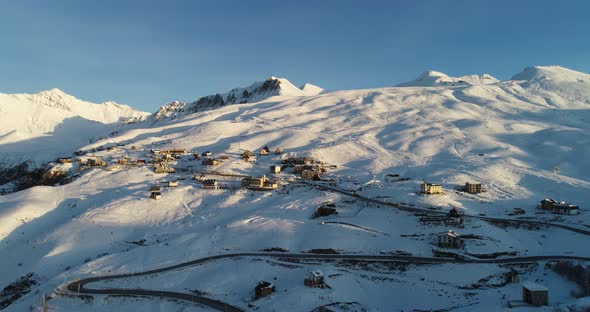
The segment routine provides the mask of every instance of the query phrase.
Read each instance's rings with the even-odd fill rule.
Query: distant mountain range
[[[95,104],[78,99],[58,89],[54,89],[34,94],[0,94],[0,171],[20,166],[24,168],[36,168],[61,156],[66,156],[81,148],[98,140],[138,126],[137,122],[163,122],[200,112],[230,105],[252,103],[276,99],[280,101],[291,98],[310,97],[327,94],[323,88],[307,83],[298,88],[285,78],[270,77],[265,80],[256,82],[247,87],[237,87],[226,92],[202,97],[191,103],[176,101],[166,104],[153,114],[138,111],[128,106],[110,102]],[[451,77],[438,71],[428,71],[420,75],[415,80],[398,84],[398,88],[448,88],[454,90],[450,99],[471,102],[482,101],[482,96],[488,101],[494,98],[511,97],[548,108],[570,108],[580,104],[590,104],[590,75],[557,66],[533,66],[517,74],[508,82],[502,82],[488,74]],[[491,89],[485,86],[497,86]]]
[[[273,96],[282,96],[286,97],[291,96],[310,96],[317,95],[325,91],[323,88],[307,83],[299,88],[295,86],[289,81],[283,78],[270,77],[263,81],[255,82],[247,88],[235,88],[225,93],[212,95],[201,97],[191,103],[175,101],[164,105],[154,114],[153,119],[158,120],[164,118],[174,118],[183,115],[210,109],[225,105],[249,103],[260,101]]]

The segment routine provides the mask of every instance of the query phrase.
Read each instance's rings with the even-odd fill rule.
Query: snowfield
[[[138,111],[128,106],[110,102],[96,104],[80,100],[57,89],[53,89],[34,94],[0,94],[0,115],[2,119],[0,126],[0,155],[2,159],[0,167],[16,164],[25,161],[40,163],[54,160],[58,157],[67,156],[80,147],[87,145],[90,140],[105,136],[117,128],[115,124],[140,119],[146,117],[148,113]]]
[[[489,75],[454,77],[431,71],[397,87],[329,92],[310,84],[297,88],[283,78],[278,88],[251,103],[227,103],[193,113],[179,106],[151,119],[127,107],[125,113],[70,112],[83,118],[104,123],[116,122],[122,115],[142,119],[130,126],[118,126],[116,134],[89,144],[78,145],[97,129],[80,123],[80,136],[62,136],[47,123],[45,129],[27,127],[28,137],[54,131],[46,140],[64,140],[60,155],[80,149],[114,164],[125,156],[132,160],[151,158],[150,150],[180,148],[191,152],[169,163],[177,172],[157,175],[151,166],[122,166],[118,169],[89,168],[68,185],[38,186],[0,197],[0,289],[32,271],[38,281],[31,291],[7,307],[6,311],[42,310],[44,294],[53,297],[46,303],[51,311],[191,311],[210,308],[186,302],[98,295],[88,300],[57,295],[54,289],[67,281],[87,277],[144,271],[217,254],[255,252],[275,247],[299,254],[315,249],[332,249],[343,254],[433,256],[438,234],[453,229],[466,236],[464,249],[455,251],[466,257],[491,253],[519,256],[572,255],[590,258],[589,236],[550,226],[508,226],[468,217],[460,227],[420,221],[421,215],[366,201],[362,198],[401,203],[444,212],[456,206],[464,215],[522,219],[555,223],[590,231],[590,164],[590,75],[555,66],[527,68],[508,81],[499,81]],[[93,287],[137,288],[198,293],[249,311],[308,311],[333,302],[351,302],[351,309],[374,311],[439,310],[468,311],[506,310],[508,301],[521,299],[521,283],[504,283],[503,274],[515,269],[521,282],[531,280],[549,287],[549,306],[535,310],[587,306],[587,300],[571,296],[577,286],[546,267],[547,260],[518,265],[476,264],[442,264],[370,265],[308,260],[300,262],[245,257],[211,262],[167,273],[94,283]],[[290,169],[272,175],[268,168],[291,156],[308,156],[332,166],[322,177],[340,190],[354,192],[363,198],[314,187],[328,182],[305,182]],[[15,157],[34,159],[42,145],[29,147],[27,140],[16,137],[20,130],[0,136],[0,153]],[[535,208],[544,197],[580,205],[580,215],[563,216]],[[239,188],[241,177],[265,175],[279,179],[279,189],[267,192]],[[329,289],[313,289],[302,286],[305,275],[316,268],[324,272]],[[259,280],[273,281],[278,290],[271,295],[253,302],[253,290]],[[192,154],[212,151],[212,157],[229,156],[216,167],[204,166]],[[427,196],[418,194],[421,181],[443,184],[444,194]],[[325,202],[335,203],[338,214],[311,220],[314,210]],[[205,190],[193,176],[216,179],[228,189]],[[469,181],[482,183],[486,192],[470,195],[457,189]],[[285,155],[258,156],[258,152],[263,146],[284,148]],[[162,184],[162,199],[148,199],[151,185]],[[255,161],[245,162],[240,155],[247,149],[257,154]],[[179,187],[166,187],[160,182],[179,180]],[[515,208],[522,208],[526,214],[511,216]],[[3,116],[7,106],[0,97],[0,110]],[[512,310],[530,311],[536,308],[523,307]],[[31,109],[32,116],[46,117]]]

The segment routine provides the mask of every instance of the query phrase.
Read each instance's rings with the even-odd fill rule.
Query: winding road
[[[391,206],[403,211],[418,213],[439,214],[439,215],[446,214],[446,212],[438,211],[432,209],[413,206],[404,203],[383,201],[378,199],[366,197],[354,192],[341,189],[323,184],[315,183],[309,181],[301,180],[298,183],[318,188],[318,189],[336,192],[348,196],[356,198],[363,201],[375,203],[380,205]],[[474,219],[478,219],[486,221],[508,224],[516,224],[536,226],[542,226],[555,227],[580,234],[590,236],[590,230],[583,229],[561,224],[538,221],[518,219],[501,218],[473,215],[463,215],[464,218]],[[235,177],[248,177],[246,175],[227,173],[213,171],[211,172],[198,172],[202,174]]]
[[[394,207],[403,211],[433,214],[440,214],[438,215],[446,214],[446,212],[438,211],[426,208],[422,208],[401,203],[384,201],[372,198],[365,197],[357,193],[315,183],[304,182],[305,184],[324,190],[328,190],[356,198],[363,201]],[[538,221],[518,219],[499,218],[473,215],[463,215],[464,218],[473,219],[478,219],[486,221],[508,224],[516,224],[538,226],[542,226],[555,227],[580,234],[590,236],[590,230],[587,230],[561,224]]]
[[[590,257],[584,257],[565,255],[516,257],[478,260],[470,259],[438,258],[406,256],[343,254],[279,253],[232,253],[202,258],[170,266],[147,271],[125,274],[93,277],[70,281],[59,287],[57,292],[68,295],[75,296],[102,295],[137,296],[177,299],[197,303],[221,311],[238,312],[244,309],[224,302],[197,294],[145,289],[111,288],[91,288],[85,287],[90,283],[134,277],[152,275],[182,269],[224,259],[237,259],[246,257],[282,259],[289,260],[307,260],[326,261],[335,260],[347,262],[367,261],[383,263],[441,264],[447,263],[460,264],[508,264],[527,263],[539,261],[558,260],[590,261]],[[394,207],[403,211],[433,214],[445,214],[445,212],[412,206],[403,203],[389,202],[366,197],[356,193],[320,184],[305,181],[304,184],[323,190],[337,192],[347,196],[351,196],[363,201]],[[470,215],[464,215],[465,218],[478,219],[491,222],[510,224],[518,224],[555,227],[581,234],[590,236],[590,231],[561,224],[519,219],[509,219]]]
[[[227,303],[196,294],[144,289],[110,288],[89,288],[85,285],[96,282],[151,275],[182,269],[224,259],[235,259],[248,257],[257,258],[268,258],[290,260],[313,260],[320,261],[335,260],[349,262],[368,261],[382,263],[440,264],[448,263],[461,264],[513,264],[552,260],[567,260],[590,261],[590,257],[583,257],[562,255],[550,256],[534,256],[479,260],[465,259],[420,257],[408,256],[374,255],[332,254],[316,254],[304,253],[300,254],[290,253],[232,253],[202,258],[166,267],[141,272],[104,276],[93,277],[70,281],[59,287],[58,293],[74,296],[101,295],[138,296],[177,299],[196,303],[207,306],[220,311],[237,312],[246,310]]]

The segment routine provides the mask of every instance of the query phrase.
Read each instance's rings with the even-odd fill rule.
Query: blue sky
[[[432,69],[455,75],[490,73],[500,79],[507,79],[527,66],[555,64],[590,73],[590,1],[333,1],[329,0],[315,1],[154,1],[148,0],[110,1],[80,1],[76,0],[44,1],[0,1],[0,93],[30,93],[57,87],[79,98],[95,102],[113,100],[152,112],[166,102],[173,100],[193,100],[200,96],[223,91],[274,75],[287,78],[298,85],[308,81],[329,90],[354,89],[389,86],[412,79],[425,70]]]

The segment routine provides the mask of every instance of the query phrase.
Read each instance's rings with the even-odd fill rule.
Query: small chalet
[[[458,225],[462,224],[462,217],[457,208],[455,207],[453,207],[446,216],[445,223],[447,224]]]
[[[162,195],[161,192],[157,191],[159,192],[157,192],[154,191],[150,193],[150,198],[156,200],[161,199]]]
[[[474,183],[466,182],[464,188],[465,192],[472,194],[482,193],[482,187],[481,183]]]
[[[275,287],[273,283],[265,281],[260,281],[255,288],[255,292],[254,299],[256,300],[269,295],[274,292],[275,292]]]
[[[270,172],[273,173],[280,173],[281,171],[281,166],[279,165],[274,165],[270,166]]]
[[[317,288],[325,288],[324,277],[323,273],[318,270],[314,270],[316,271],[309,272],[305,279],[304,280],[304,285],[308,287]]]
[[[523,297],[523,301],[532,305],[541,306],[548,305],[548,290],[546,287],[530,282],[523,282],[523,291],[522,295]]]
[[[279,155],[284,153],[283,149],[279,147],[279,148],[276,149],[275,152],[276,155]]]
[[[259,153],[262,157],[263,156],[269,155],[270,151],[271,150],[267,147],[269,146],[266,146],[262,148]]]
[[[202,165],[212,166],[216,166],[218,165],[218,161],[215,159],[209,158],[202,160]]]
[[[219,189],[219,186],[217,180],[213,179],[206,179],[202,181],[202,185],[203,189]]]
[[[442,184],[436,184],[425,182],[424,181],[421,185],[420,193],[423,194],[429,195],[434,194],[441,194],[443,193],[443,189]]]
[[[212,152],[210,151],[206,151],[202,153],[202,156],[207,157],[212,156]]]
[[[464,247],[464,241],[460,236],[459,234],[452,230],[447,231],[449,232],[442,233],[438,235],[438,247],[445,248],[455,248],[460,249]]]

